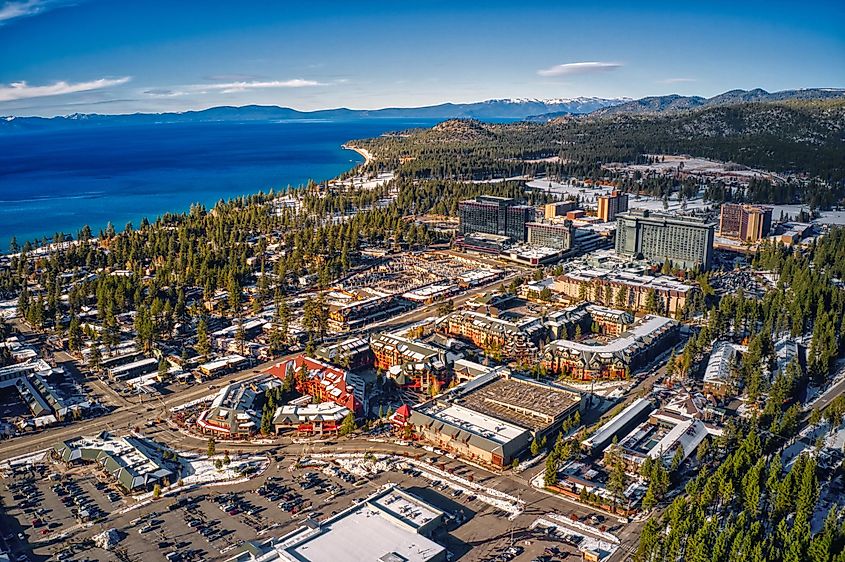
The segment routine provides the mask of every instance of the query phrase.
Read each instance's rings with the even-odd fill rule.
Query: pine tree
[[[211,349],[209,338],[207,331],[207,326],[204,318],[201,318],[198,323],[197,327],[195,348],[198,354],[205,360],[207,359]]]

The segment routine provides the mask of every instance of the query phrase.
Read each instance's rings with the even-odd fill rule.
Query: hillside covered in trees
[[[814,191],[825,189],[830,192],[824,197],[816,197],[816,206],[825,207],[842,202],[845,191],[845,100],[834,100],[751,103],[711,107],[680,113],[637,115],[630,114],[560,118],[544,123],[523,122],[504,124],[484,123],[471,120],[449,120],[430,129],[409,131],[351,143],[373,153],[377,160],[369,165],[375,169],[398,169],[401,175],[416,178],[475,180],[522,175],[598,178],[606,175],[605,164],[617,162],[644,163],[648,154],[689,154],[799,176],[817,178],[833,187],[814,187]],[[794,189],[795,201],[807,202],[813,195],[807,190]]]

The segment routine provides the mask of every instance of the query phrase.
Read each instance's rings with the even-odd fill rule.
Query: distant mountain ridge
[[[668,113],[747,103],[788,101],[793,100],[819,100],[845,98],[845,89],[821,88],[790,90],[771,92],[759,88],[750,90],[734,89],[709,98],[698,96],[684,96],[676,94],[661,96],[651,96],[599,109],[589,114],[592,116],[627,115]],[[564,112],[554,112],[532,116],[526,119],[533,122],[544,122],[571,114]]]
[[[495,99],[472,103],[449,103],[413,108],[386,108],[374,110],[355,110],[344,108],[310,111],[301,111],[286,107],[250,105],[238,107],[220,106],[202,110],[168,113],[143,113],[112,115],[75,113],[70,115],[50,118],[34,117],[0,117],[0,131],[17,131],[62,128],[84,123],[88,125],[115,125],[233,121],[312,120],[382,118],[418,118],[441,119],[461,118],[486,119],[522,119],[542,113],[575,114],[584,114],[615,105],[630,102],[630,98],[575,97],[544,100],[540,99]]]
[[[525,120],[535,122],[543,122],[566,116],[606,116],[669,113],[746,103],[845,98],[845,89],[817,88],[771,92],[759,88],[750,90],[734,89],[712,97],[672,95],[643,97],[639,99],[586,97],[544,99],[526,98],[493,99],[474,103],[451,103],[409,108],[396,107],[371,110],[358,110],[343,108],[309,111],[301,111],[286,107],[253,105],[239,106],[219,106],[201,110],[167,113],[141,113],[112,115],[76,113],[52,118],[32,117],[0,117],[0,132],[59,129],[77,126],[81,123],[95,126],[170,123],[231,122],[302,120],[345,120],[383,118],[464,119],[491,120]]]
[[[597,110],[594,114],[603,115],[642,113],[655,113],[671,111],[677,111],[754,102],[770,102],[794,100],[818,100],[845,97],[845,89],[821,88],[790,90],[771,92],[757,88],[750,90],[737,89],[728,91],[710,98],[705,98],[698,96],[681,96],[676,94],[664,96],[653,96]]]

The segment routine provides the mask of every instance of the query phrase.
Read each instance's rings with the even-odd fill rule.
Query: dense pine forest
[[[564,178],[574,177],[596,179],[613,175],[603,166],[610,163],[646,163],[650,154],[689,154],[802,177],[819,179],[817,183],[786,183],[782,186],[757,185],[746,194],[748,201],[768,203],[804,202],[816,208],[826,208],[841,203],[845,193],[845,100],[739,104],[668,114],[565,117],[542,123],[491,124],[470,120],[450,120],[429,129],[401,133],[353,142],[378,156],[371,169],[398,169],[401,175],[414,178],[477,180],[525,175]],[[710,197],[716,201],[726,200],[724,193],[718,196],[716,185]]]

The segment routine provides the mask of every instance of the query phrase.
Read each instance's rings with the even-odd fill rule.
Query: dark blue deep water
[[[351,121],[287,121],[277,122],[158,124],[104,127],[88,126],[59,130],[0,135],[0,253],[7,251],[12,235],[21,243],[60,231],[75,235],[87,223],[95,234],[110,222],[120,231],[129,221],[137,226],[143,216],[152,220],[162,213],[187,211],[192,203],[202,203],[209,207],[221,199],[302,184],[311,179],[319,182],[333,177],[363,161],[357,153],[340,148],[347,140],[377,136],[384,132],[433,125],[436,121],[371,119]]]

